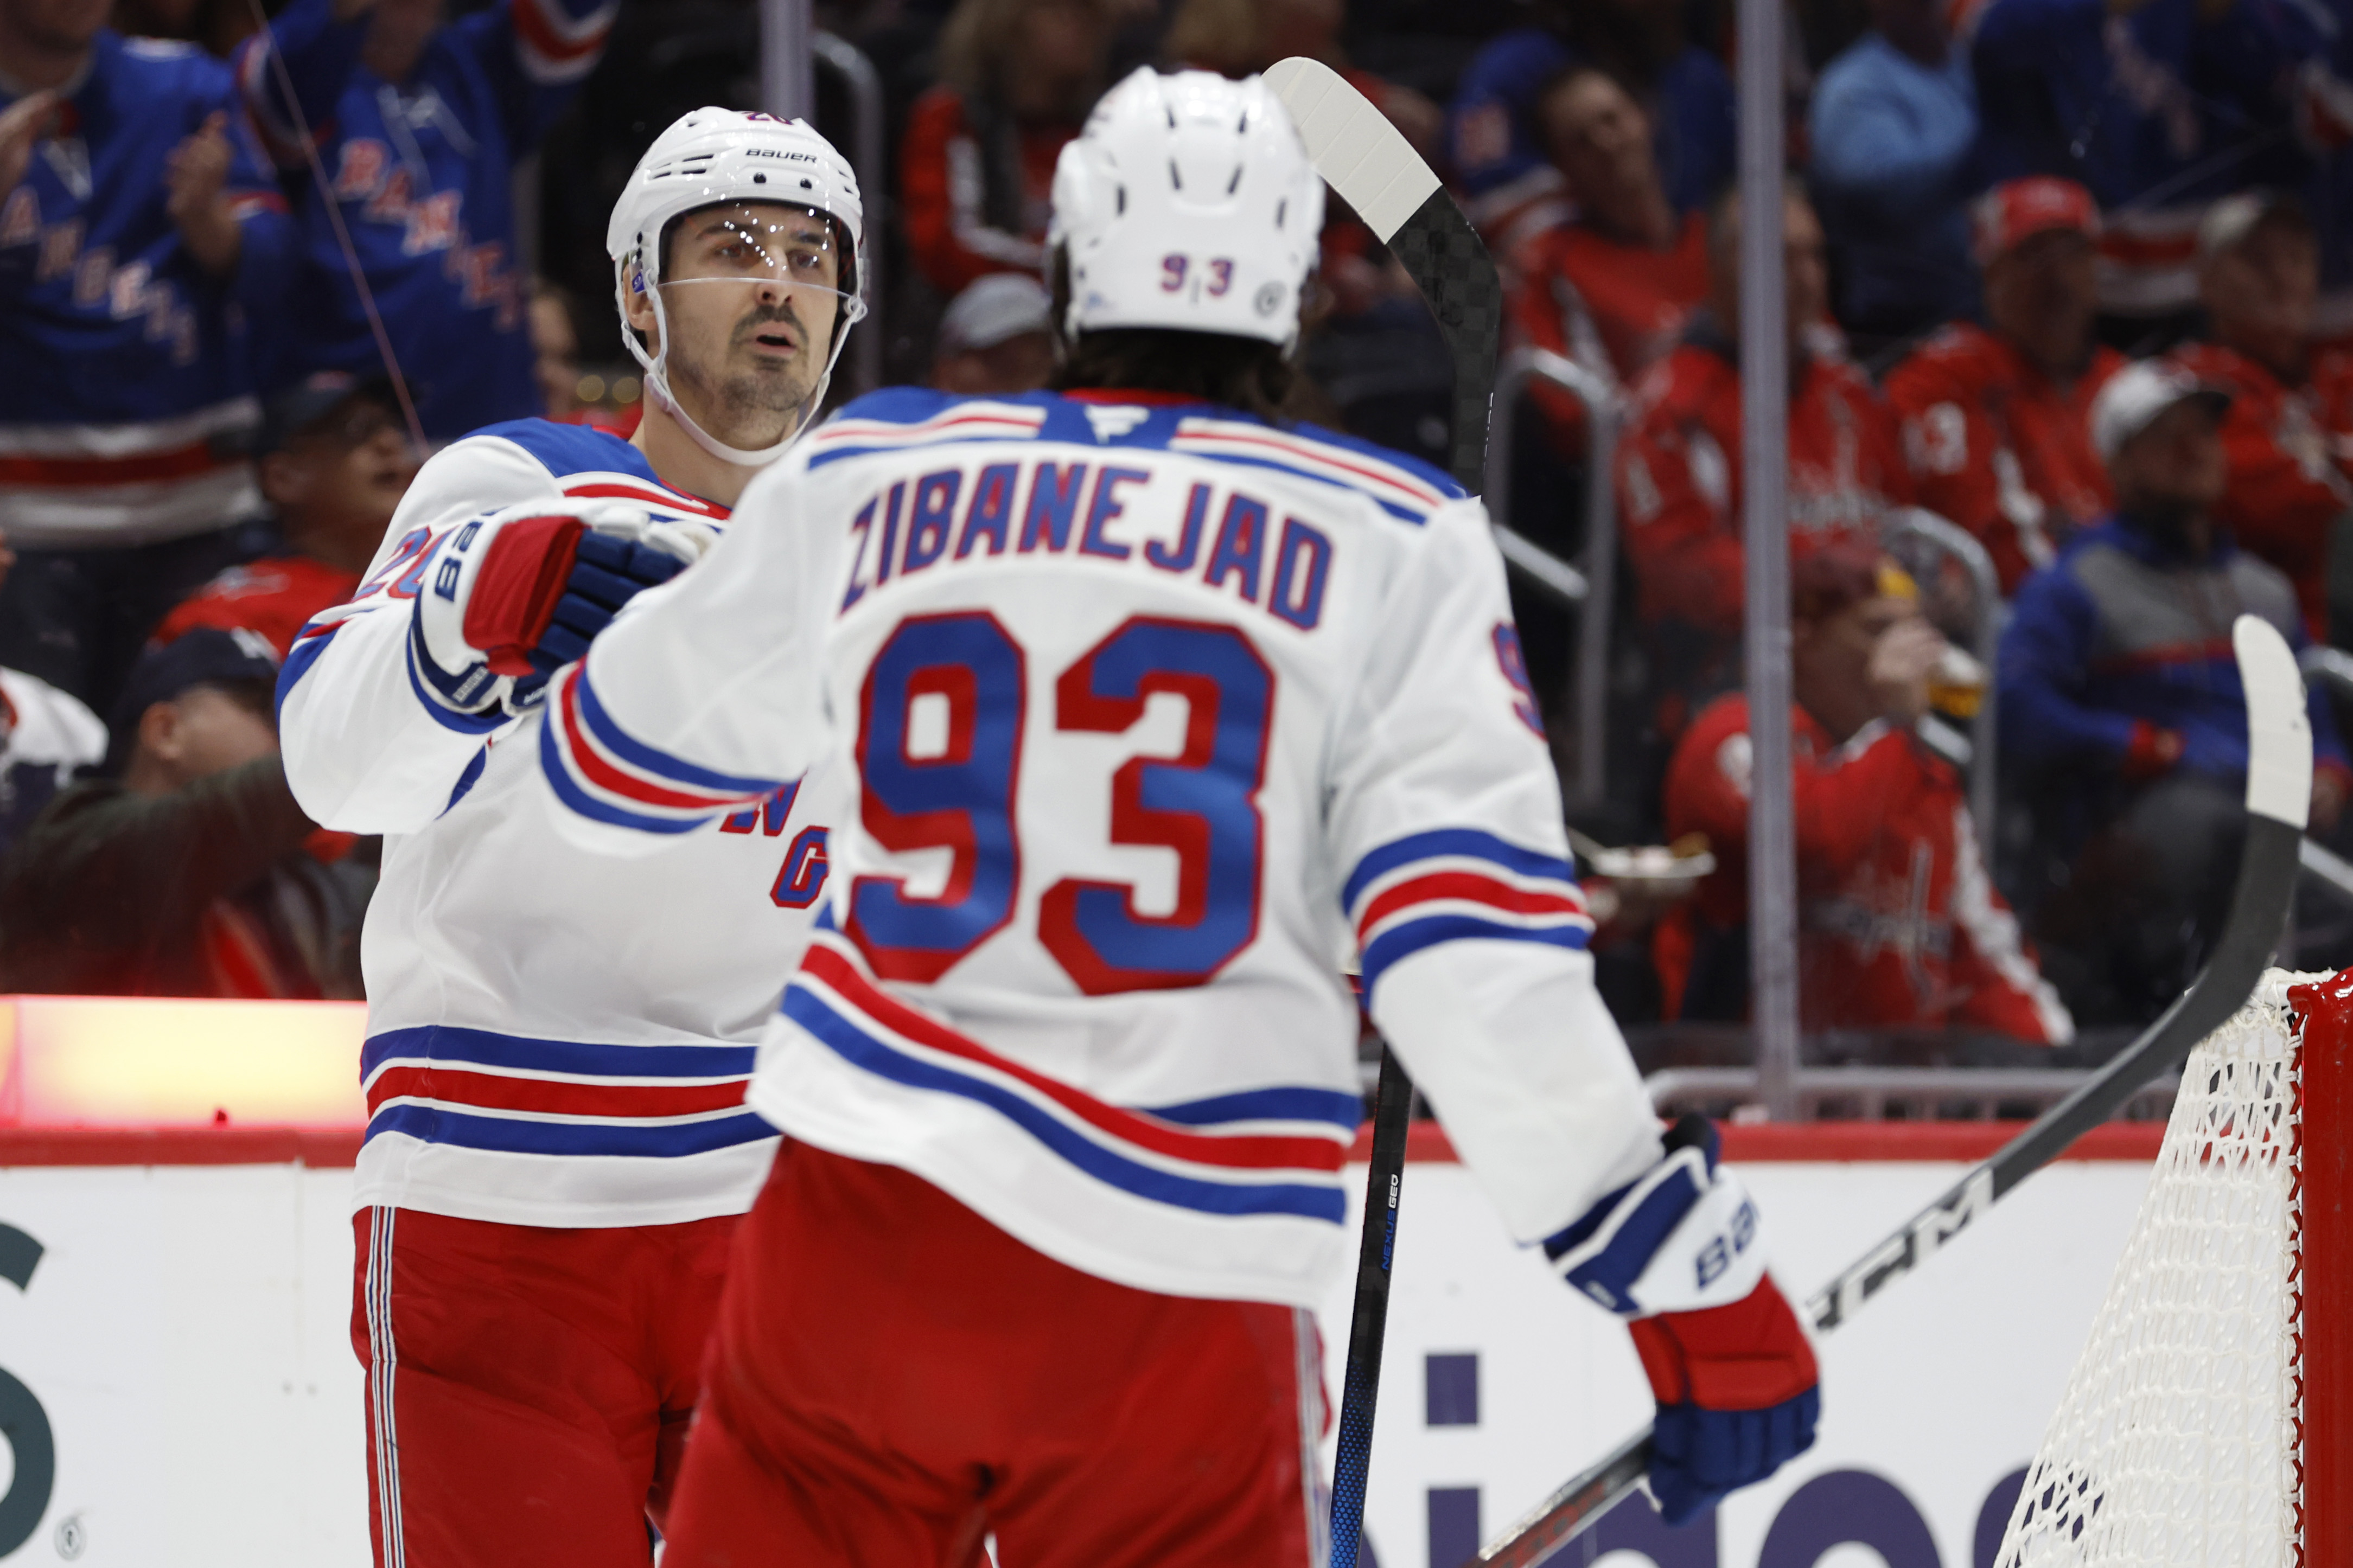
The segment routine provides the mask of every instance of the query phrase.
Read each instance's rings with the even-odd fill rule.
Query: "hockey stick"
[[[1504,301],[1499,274],[1475,228],[1442,188],[1438,176],[1377,109],[1326,65],[1305,58],[1291,58],[1271,66],[1262,78],[1290,110],[1319,174],[1398,259],[1430,306],[1454,363],[1450,469],[1457,481],[1474,496],[1482,491]]]
[[[1482,489],[1503,308],[1498,271],[1477,234],[1424,161],[1377,110],[1326,66],[1295,57],[1270,68],[1263,78],[1291,112],[1318,172],[1397,257],[1427,300],[1454,362],[1450,469],[1467,492]],[[1381,1054],[1364,1222],[1338,1429],[1333,1488],[1331,1568],[1356,1568],[1359,1549],[1413,1085],[1386,1045]]]
[[[1365,1212],[1337,1434],[1332,1502],[1331,1568],[1356,1568],[1360,1542],[1403,1172],[1414,1088],[1393,1052],[1383,1046],[1377,1083]]]
[[[2242,616],[2233,628],[2233,642],[2249,711],[2248,831],[2227,923],[2204,970],[2164,1015],[2105,1068],[1818,1291],[1805,1307],[1817,1334],[1838,1329],[1896,1279],[1911,1271],[2086,1131],[2106,1120],[2152,1078],[2180,1067],[2194,1046],[2235,1014],[2252,993],[2280,939],[2295,883],[2312,780],[2311,736],[2295,658],[2278,632],[2254,616]],[[1528,1568],[1546,1561],[1636,1486],[1648,1468],[1648,1429],[1565,1485],[1473,1561],[1480,1565]]]

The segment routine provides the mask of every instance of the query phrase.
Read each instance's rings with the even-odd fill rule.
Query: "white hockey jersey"
[[[991,402],[897,390],[861,399],[753,484],[738,528],[696,573],[640,597],[555,684],[540,749],[554,811],[583,842],[620,850],[699,822],[829,754],[860,793],[838,830],[828,909],[770,1028],[750,1101],[794,1138],[919,1173],[1031,1247],[1102,1278],[1165,1293],[1314,1304],[1349,1256],[1340,1166],[1360,1119],[1357,1007],[1345,971],[1359,961],[1367,1004],[1520,1238],[1542,1239],[1659,1157],[1658,1128],[1615,1026],[1595,993],[1559,800],[1482,509],[1432,470],[1362,442],[1138,394],[1033,395]]]
[[[467,718],[427,698],[412,643],[414,603],[440,539],[465,520],[522,502],[595,497],[641,502],[657,515],[723,521],[726,510],[664,488],[635,447],[596,430],[533,420],[491,427],[448,447],[425,465],[389,528],[386,544],[353,601],[313,619],[295,643],[280,678],[280,724],[289,778],[306,812],[327,826],[386,836],[383,871],[362,938],[370,1024],[361,1068],[370,1110],[355,1202],[537,1226],[603,1226],[676,1223],[747,1209],[773,1154],[776,1131],[743,1102],[761,1030],[802,947],[827,875],[827,835],[818,791],[786,782],[632,863],[587,853],[561,837],[539,805],[530,719]]]

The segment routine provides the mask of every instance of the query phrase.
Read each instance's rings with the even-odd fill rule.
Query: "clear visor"
[[[669,237],[661,286],[666,289],[688,285],[779,285],[849,299],[854,282],[854,257],[839,243],[837,226],[820,214],[762,203],[695,210],[680,218]]]

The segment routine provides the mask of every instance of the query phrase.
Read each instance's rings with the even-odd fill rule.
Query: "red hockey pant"
[[[561,1230],[467,1220],[379,1207],[354,1215],[358,1247],[351,1334],[366,1370],[371,1527],[378,1568],[642,1568],[651,1562],[648,1519],[662,1520],[679,1468],[736,1215],[671,1226]]]
[[[1157,1295],[1107,1282],[1035,1252],[914,1175],[787,1142],[739,1237],[691,1442],[672,1512],[663,1568],[973,1568],[990,1532],[1003,1568],[1320,1568],[1326,1560],[1314,1450],[1324,1423],[1320,1350],[1311,1317],[1288,1307]]]

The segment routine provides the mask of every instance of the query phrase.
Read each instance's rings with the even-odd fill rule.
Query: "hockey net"
[[[2241,1012],[2192,1051],[2142,1205],[2092,1331],[2022,1487],[1996,1562],[2000,1568],[2342,1568],[2353,1563],[2344,1516],[2352,1507],[2343,1455],[2333,1453],[2350,1367],[2337,1351],[2344,1332],[2345,1152],[2353,1124],[2329,1122],[2344,1102],[2342,1049],[2353,1034],[2353,970],[2337,977],[2270,972]]]

